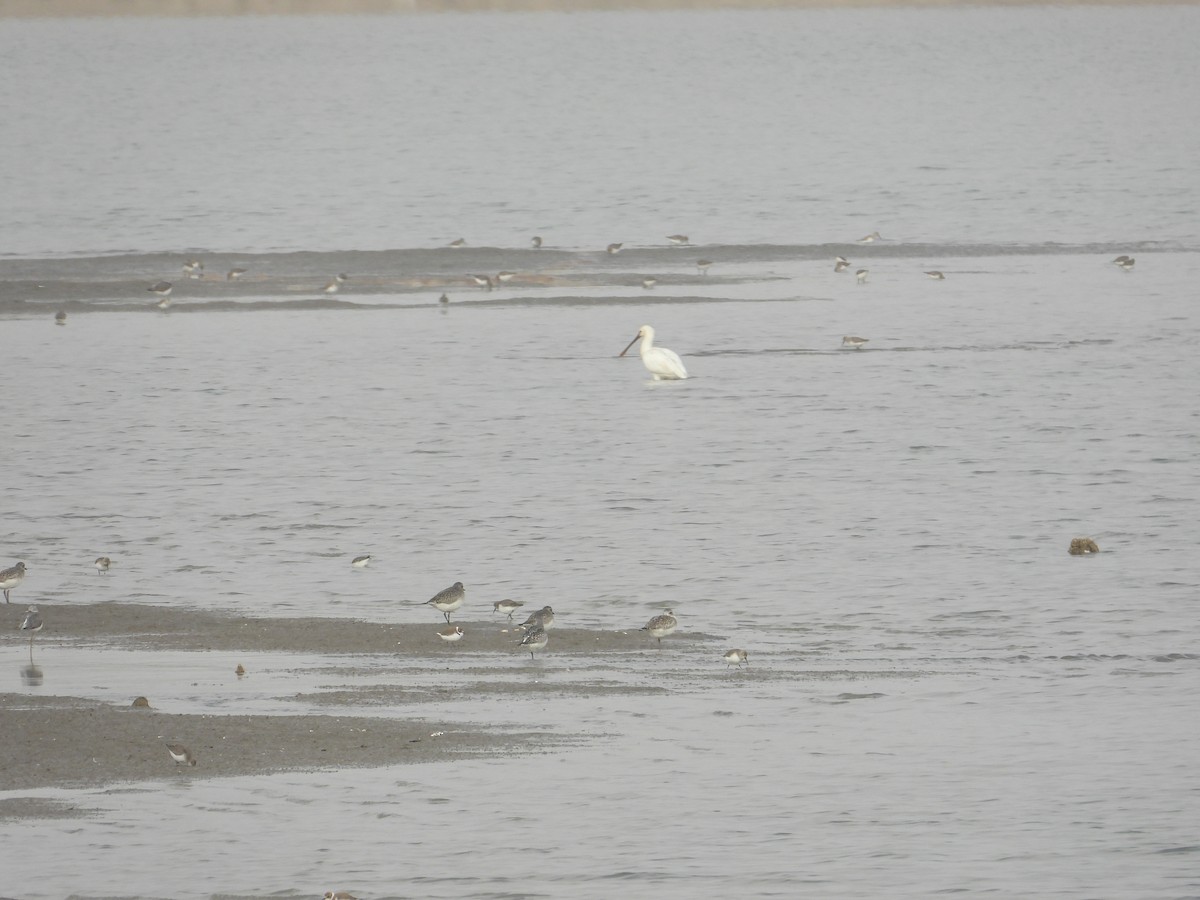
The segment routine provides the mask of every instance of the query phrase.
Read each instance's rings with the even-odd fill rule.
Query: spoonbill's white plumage
[[[644,365],[655,380],[673,380],[686,379],[688,375],[681,359],[675,352],[666,348],[653,346],[655,331],[650,325],[643,325],[635,337],[618,356],[624,356],[631,347],[640,340],[639,353]]]

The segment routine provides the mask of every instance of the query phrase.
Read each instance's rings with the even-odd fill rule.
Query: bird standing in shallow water
[[[111,559],[106,556],[101,556],[96,558],[94,564],[99,574],[105,574],[109,571],[111,564]]]
[[[843,337],[842,342],[842,347],[852,349],[859,350],[870,340],[858,336],[848,335]]]
[[[42,629],[44,625],[43,619],[40,615],[36,606],[29,606],[20,626],[20,630],[29,632],[30,636],[30,648],[32,652],[32,646],[34,634]]]
[[[0,571],[0,589],[3,593],[6,604],[10,602],[10,591],[15,588],[23,581],[26,571],[26,565],[22,562],[18,562],[13,566]]]
[[[688,378],[688,374],[679,356],[667,348],[655,347],[653,343],[655,334],[654,329],[648,325],[643,325],[635,337],[618,356],[623,357],[632,346],[640,340],[639,353],[645,367],[651,374],[655,380],[680,380]]]

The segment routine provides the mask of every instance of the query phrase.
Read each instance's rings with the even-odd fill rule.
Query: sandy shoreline
[[[105,703],[85,698],[18,693],[0,694],[0,791],[93,787],[114,783],[182,777],[224,777],[333,766],[367,767],[440,760],[461,755],[525,752],[572,740],[570,735],[522,732],[428,719],[419,711],[445,694],[406,683],[358,685],[279,698],[330,708],[330,714],[173,714],[156,708],[152,681],[145,690],[151,708]],[[468,661],[458,692],[509,694],[518,689],[577,694],[654,691],[662,688],[615,683],[600,676],[575,678],[564,684],[530,682],[522,673],[530,662],[518,647],[514,627],[504,616],[463,622],[467,637],[451,644],[437,637],[438,622],[394,624],[345,619],[298,618],[258,619],[223,613],[121,603],[38,605],[48,626],[37,638],[39,646],[72,645],[164,653],[220,651],[212,660],[232,682],[237,676],[228,662],[229,654],[275,652],[323,656],[395,655],[406,663]],[[656,645],[644,632],[555,628],[551,635],[555,654],[583,656],[581,670],[611,654],[647,652]],[[74,814],[58,804],[11,797],[0,801],[0,818]],[[165,750],[166,742],[182,742],[199,758],[196,768],[177,767]],[[413,710],[412,715],[362,716],[340,712],[383,705]],[[715,641],[711,635],[687,634],[668,639],[684,647]],[[511,677],[497,676],[497,661],[511,665]],[[4,645],[24,652],[24,640],[15,636]]]

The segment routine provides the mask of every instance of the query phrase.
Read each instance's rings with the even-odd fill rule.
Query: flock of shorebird
[[[424,603],[443,614],[447,624],[437,632],[441,639],[448,642],[459,641],[465,634],[464,628],[451,622],[451,614],[462,606],[467,596],[463,582],[457,582],[451,586],[440,591]],[[535,652],[544,649],[548,643],[548,633],[555,621],[555,615],[551,606],[547,605],[533,613],[516,627],[523,635],[517,643],[530,652],[531,660],[535,659]],[[660,648],[662,639],[675,632],[679,622],[670,608],[663,613],[653,617],[640,629],[656,639]],[[525,605],[522,601],[505,599],[493,602],[493,615],[497,612],[505,613],[511,622],[515,612]],[[742,649],[734,649],[723,655],[726,662],[740,664],[749,660],[746,651]]]

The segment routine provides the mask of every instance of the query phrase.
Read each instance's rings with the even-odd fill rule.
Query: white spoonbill
[[[666,348],[653,346],[655,331],[650,325],[642,325],[635,337],[619,355],[623,357],[631,347],[640,340],[639,353],[645,367],[651,374],[655,380],[668,380],[685,379],[689,376],[679,356],[673,351]]]

